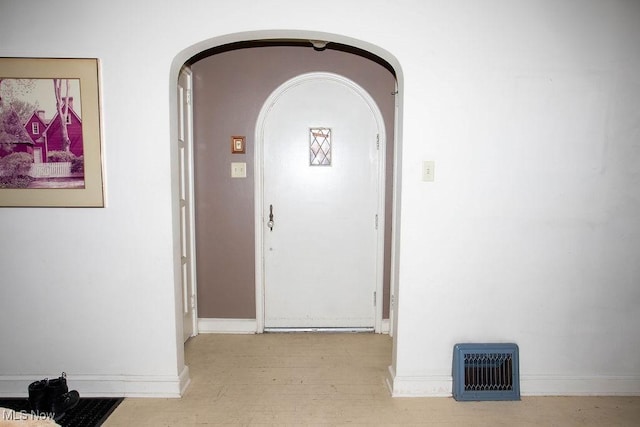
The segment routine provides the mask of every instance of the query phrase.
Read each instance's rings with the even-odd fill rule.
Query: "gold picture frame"
[[[9,121],[0,122],[0,207],[104,207],[105,203],[101,133],[99,86],[99,61],[94,58],[71,59],[53,58],[0,58],[0,115]],[[18,127],[4,123],[17,123],[19,118],[24,131]],[[33,165],[26,163],[30,154]]]
[[[231,150],[232,154],[245,154],[246,152],[246,137],[244,136],[232,136],[231,139]]]

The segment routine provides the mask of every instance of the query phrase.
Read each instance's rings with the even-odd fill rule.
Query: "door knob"
[[[270,229],[270,231],[273,231],[274,221],[273,209],[273,205],[270,205],[269,222],[268,220],[267,225]]]

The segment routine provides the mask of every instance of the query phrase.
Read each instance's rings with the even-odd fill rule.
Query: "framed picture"
[[[231,141],[232,150],[230,151],[234,154],[244,154],[246,151],[246,138],[243,136],[232,136]]]
[[[99,93],[99,65],[97,59],[11,58],[0,58],[0,207],[104,207],[104,195]]]

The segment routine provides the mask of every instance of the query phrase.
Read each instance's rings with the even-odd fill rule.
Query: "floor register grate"
[[[519,367],[519,356],[518,345],[511,343],[462,343],[454,345],[453,362],[453,397],[459,401],[504,400],[520,400]]]

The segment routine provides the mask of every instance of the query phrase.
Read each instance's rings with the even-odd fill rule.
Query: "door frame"
[[[187,271],[187,291],[185,295],[184,282],[185,278],[182,273],[182,264],[180,274],[180,298],[182,308],[189,306],[191,313],[191,337],[198,335],[197,291],[196,249],[195,244],[196,235],[195,224],[195,200],[194,187],[193,128],[193,76],[190,66],[184,65],[179,72],[177,82],[177,89],[180,90],[180,78],[184,75],[187,85],[183,88],[186,99],[186,109],[183,116],[182,131],[180,124],[180,117],[178,117],[178,151],[181,147],[179,142],[182,140],[185,156],[183,165],[178,164],[178,168],[186,167],[185,171],[179,171],[178,183],[185,188],[178,191],[178,204],[180,210],[183,202],[180,197],[180,193],[184,191],[185,201],[186,227],[179,226],[181,259],[181,265],[186,255]],[[182,183],[181,175],[186,180]],[[179,112],[183,106],[178,106]],[[183,337],[183,342],[189,339]],[[186,254],[181,253],[186,250]],[[183,313],[183,322],[185,317]]]
[[[376,265],[376,281],[375,322],[374,329],[376,333],[382,333],[384,251],[385,197],[386,159],[386,133],[383,117],[376,103],[366,90],[353,81],[345,77],[334,73],[322,72],[313,72],[299,75],[285,82],[272,92],[263,105],[258,116],[255,129],[254,171],[255,241],[256,323],[257,333],[264,333],[265,314],[264,297],[265,293],[264,272],[264,236],[265,221],[263,208],[264,202],[263,168],[264,126],[267,117],[272,107],[283,94],[291,87],[313,80],[331,80],[347,86],[359,95],[366,103],[372,112],[379,130],[378,147],[378,191],[377,212],[378,210]]]

